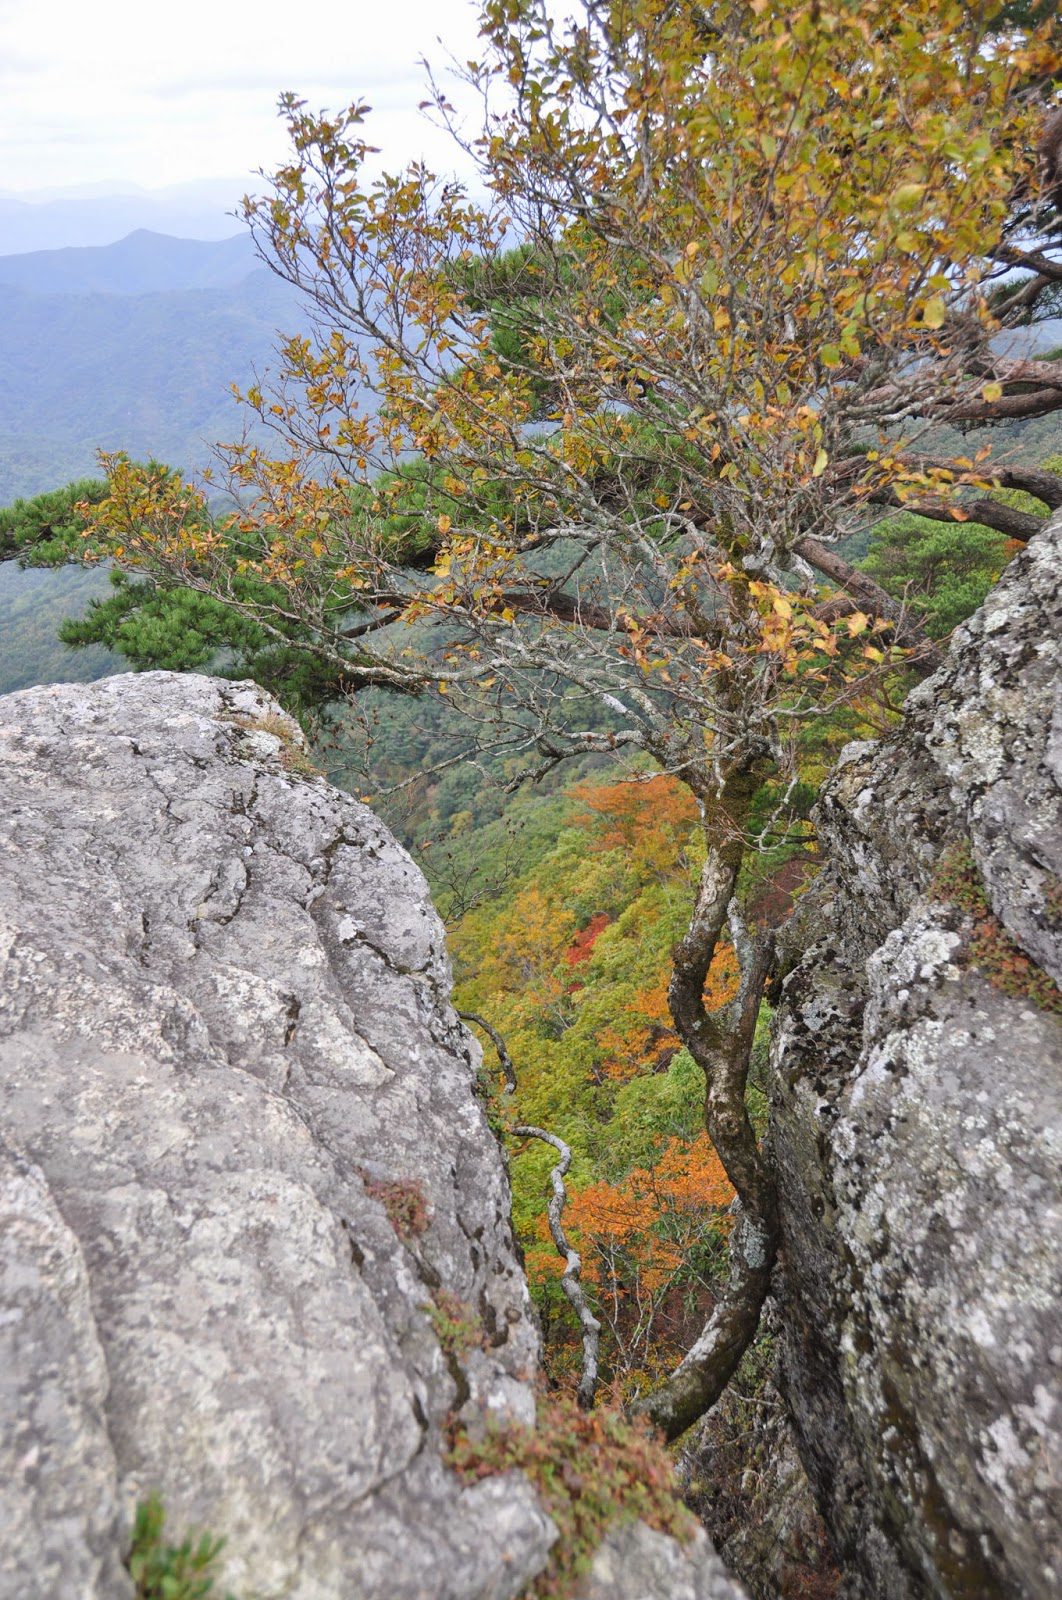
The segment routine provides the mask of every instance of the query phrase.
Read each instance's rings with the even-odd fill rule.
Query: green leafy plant
[[[137,1600],[204,1600],[215,1595],[215,1567],[225,1542],[207,1533],[187,1537],[179,1544],[169,1543],[164,1536],[166,1513],[159,1495],[153,1493],[136,1508],[131,1547],[126,1563],[134,1583]]]
[[[450,1356],[458,1358],[483,1342],[484,1330],[481,1322],[474,1310],[449,1290],[441,1288],[434,1291],[432,1301],[423,1308],[444,1351]]]

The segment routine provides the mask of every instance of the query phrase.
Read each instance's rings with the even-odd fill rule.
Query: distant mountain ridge
[[[310,318],[297,293],[258,263],[250,237],[227,221],[225,238],[193,238],[140,227],[104,244],[0,255],[0,309],[5,335],[0,341],[0,506],[96,472],[98,449],[124,450],[138,459],[153,456],[192,473],[211,462],[213,441],[237,437],[249,418],[232,404],[230,385],[244,386],[272,364],[277,332],[305,332]],[[1057,416],[1014,427],[1015,447],[1036,461],[1059,451]],[[1018,353],[1062,339],[1062,322],[1008,336],[1009,353]],[[71,201],[75,204],[144,203],[143,194]],[[970,441],[957,433],[940,447],[964,452]],[[46,211],[53,201],[19,203],[27,210]],[[187,201],[187,185],[177,197]]]
[[[115,243],[78,248],[70,247],[0,256],[0,284],[38,294],[75,293],[140,294],[231,285],[248,276],[259,265],[249,233],[239,233],[223,240],[192,240],[139,228]]]
[[[254,178],[234,177],[180,184],[153,190],[124,186],[117,192],[106,192],[107,186],[75,186],[70,190],[24,192],[0,191],[0,256],[46,250],[109,245],[142,228],[190,240],[223,240],[231,236],[238,225],[235,216],[243,193],[254,186]]]

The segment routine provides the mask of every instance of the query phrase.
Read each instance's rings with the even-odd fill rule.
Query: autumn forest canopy
[[[516,1220],[546,1322],[553,1374],[589,1403],[603,1381],[674,1437],[714,1403],[756,1335],[777,1241],[765,1060],[771,1005],[786,971],[781,925],[818,862],[811,804],[844,741],[883,733],[1012,555],[1062,503],[1062,357],[1039,332],[1062,313],[1062,64],[1055,7],[888,1],[585,0],[572,12],[541,0],[486,0],[479,58],[464,69],[481,94],[482,126],[463,124],[435,81],[427,105],[479,176],[467,185],[417,167],[381,174],[367,105],[324,114],[285,94],[290,157],[244,205],[260,258],[304,297],[315,331],[283,342],[273,372],[239,396],[255,429],[220,446],[213,477],[191,484],[165,466],[109,454],[102,480],[0,513],[0,541],[30,562],[109,562],[113,592],[65,637],[110,644],[137,665],[254,675],[311,726],[334,769],[359,758],[358,790],[389,806],[423,856],[450,922],[460,1004],[485,1045],[487,1099],[512,1155]],[[564,1205],[547,1207],[557,1162],[563,1166]]]

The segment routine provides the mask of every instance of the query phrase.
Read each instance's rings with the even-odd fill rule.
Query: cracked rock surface
[[[465,1487],[442,1464],[445,1422],[452,1412],[533,1418],[537,1336],[511,1235],[505,1166],[473,1091],[479,1050],[453,1014],[442,932],[418,869],[368,809],[301,772],[299,731],[255,685],[156,673],[24,691],[0,701],[0,1122],[8,1142],[0,1145],[0,1600],[129,1600],[122,1562],[136,1501],[160,1491],[174,1537],[201,1526],[227,1538],[219,1592],[265,1600],[509,1600],[543,1568],[556,1532],[524,1479],[512,1473]],[[709,1550],[666,1545],[666,1559],[644,1600],[733,1594]],[[459,1355],[441,1346],[428,1312],[443,1289],[483,1334]]]
[[[779,1169],[782,1240],[780,1283],[783,1375],[802,1454],[847,1577],[846,1595],[863,1600],[1006,1596],[1044,1600],[1062,1593],[1062,1438],[1060,1306],[1062,1302],[1062,1030],[1058,1017],[1021,992],[1005,993],[972,958],[972,917],[949,900],[940,869],[958,851],[974,867],[997,926],[1046,974],[1062,974],[1061,612],[1058,593],[1062,519],[1058,515],[1011,565],[980,611],[956,634],[945,665],[910,697],[903,725],[888,741],[848,747],[819,804],[819,829],[828,865],[803,904],[792,937],[798,956],[776,1019],[772,1133]]]

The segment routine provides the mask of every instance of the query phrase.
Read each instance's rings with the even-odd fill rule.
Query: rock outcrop
[[[505,1165],[474,1093],[478,1052],[451,1009],[442,934],[419,872],[371,812],[311,774],[297,728],[254,685],[148,674],[23,692],[0,702],[0,1118],[8,1142],[0,1147],[0,1598],[15,1600],[123,1600],[132,1590],[122,1564],[135,1502],[158,1490],[175,1532],[204,1526],[227,1539],[219,1588],[265,1600],[506,1600],[543,1569],[556,1533],[527,1480],[513,1472],[464,1486],[442,1459],[450,1415],[533,1418],[537,1336],[510,1231]],[[638,1524],[609,1535],[586,1593],[666,1600],[732,1600],[736,1593],[703,1540],[684,1548]]]
[[[944,666],[911,696],[901,730],[883,742],[849,747],[818,808],[827,868],[803,904],[796,935],[801,958],[787,979],[777,1020],[773,1136],[780,1172],[783,1242],[780,1285],[784,1385],[804,1459],[854,1596],[886,1600],[1003,1596],[1047,1600],[1062,1591],[1059,1500],[1062,1247],[1062,1053],[1055,981],[1062,977],[1062,708],[1059,694],[1062,629],[1058,592],[1061,517],[1016,558],[982,609],[958,632]]]

